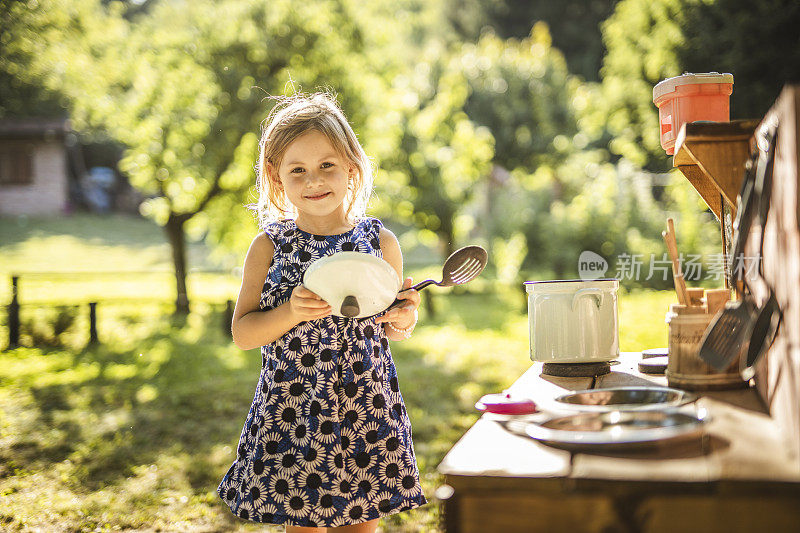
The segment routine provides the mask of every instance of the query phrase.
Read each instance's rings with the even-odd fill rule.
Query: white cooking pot
[[[619,283],[617,279],[532,281],[525,282],[528,301],[530,340],[530,356],[533,361],[565,363],[600,362],[616,359],[619,353],[617,294]]]

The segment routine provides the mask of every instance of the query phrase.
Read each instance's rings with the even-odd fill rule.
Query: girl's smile
[[[340,231],[342,227],[349,226],[345,214],[344,202],[348,191],[348,183],[355,169],[353,164],[336,151],[326,135],[317,130],[311,130],[296,138],[287,148],[277,171],[277,180],[291,203],[298,210],[297,225],[314,232]]]
[[[329,193],[324,193],[317,195],[310,195],[304,197],[310,200],[319,200],[323,199],[327,197],[333,193],[327,192]]]

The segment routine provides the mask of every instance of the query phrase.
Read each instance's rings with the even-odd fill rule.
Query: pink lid
[[[653,89],[653,98],[654,102],[663,96],[671,92],[675,91],[677,87],[682,85],[697,84],[722,83],[733,84],[733,75],[728,73],[709,72],[711,73],[685,73],[679,76],[666,79],[658,83]]]
[[[488,394],[481,397],[475,405],[478,410],[497,414],[518,415],[535,413],[537,409],[536,405],[531,399],[514,397],[509,393],[503,390],[503,393]]]

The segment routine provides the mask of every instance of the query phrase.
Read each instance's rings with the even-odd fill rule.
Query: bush
[[[55,347],[63,347],[72,345],[78,332],[79,312],[79,307],[75,305],[61,305],[52,307],[36,307],[32,317],[22,319],[20,325],[20,345],[32,347],[34,346],[54,348]]]

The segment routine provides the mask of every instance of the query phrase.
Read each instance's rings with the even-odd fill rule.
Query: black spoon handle
[[[441,283],[430,279],[420,282],[405,290],[413,289],[418,291],[423,289],[433,284],[437,284]],[[403,299],[397,299],[385,310],[387,311],[391,310],[397,307],[406,301]]]
[[[429,279],[424,281],[420,282],[405,290],[413,289],[418,291],[433,284],[437,284],[437,285],[442,282],[437,282],[431,279]]]

